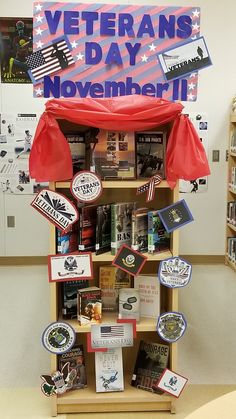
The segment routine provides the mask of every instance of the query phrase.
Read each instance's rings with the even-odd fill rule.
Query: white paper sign
[[[177,398],[179,397],[188,380],[188,379],[168,369],[165,369],[163,374],[160,379],[157,385],[157,387],[166,392],[172,395]]]
[[[91,346],[93,349],[100,348],[124,347],[129,346],[133,346],[133,323],[115,323],[111,324],[101,324],[91,325]]]

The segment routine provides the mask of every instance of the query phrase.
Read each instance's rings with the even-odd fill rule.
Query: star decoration
[[[190,78],[196,77],[197,75],[197,73],[191,73],[190,76]]]
[[[39,42],[36,42],[36,48],[42,48],[43,44],[44,45],[41,41],[37,41]]]
[[[83,60],[84,56],[84,55],[80,53],[78,54],[77,55],[77,60]]]
[[[189,90],[193,90],[194,89],[196,85],[195,84],[191,82],[191,83],[188,84],[188,88]]]
[[[141,58],[142,62],[147,62],[148,61],[148,57],[144,54]]]
[[[196,10],[192,12],[193,16],[193,17],[197,17],[198,18],[200,14],[200,10],[199,12],[196,8]]]
[[[40,28],[36,29],[36,35],[40,35],[41,36],[43,31],[45,30],[43,30],[39,27]]]
[[[150,52],[152,51],[156,51],[155,50],[157,47],[152,43],[150,46],[149,44]]]
[[[35,7],[37,11],[41,11],[43,7],[43,6],[39,4],[35,6]]]
[[[36,21],[40,23],[42,23],[43,17],[41,15],[37,15],[39,16],[36,16]]]
[[[194,94],[193,96],[191,92],[190,94],[187,95],[188,99],[189,100],[193,100],[194,98]]]
[[[71,42],[71,44],[72,48],[76,48],[78,44],[75,40]]]
[[[43,91],[40,87],[36,89],[35,90],[36,96],[42,96]]]
[[[200,26],[196,23],[192,25],[193,30],[198,31],[200,27]]]

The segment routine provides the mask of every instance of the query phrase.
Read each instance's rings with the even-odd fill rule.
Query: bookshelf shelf
[[[126,189],[128,188],[135,189],[139,187],[148,181],[148,179],[144,179],[142,180],[119,180],[110,181],[112,180],[104,181],[102,182],[103,188],[106,189],[115,189],[113,188],[122,189]],[[56,182],[55,185],[56,189],[69,189],[70,187],[70,181],[66,181],[64,182]],[[163,180],[160,184],[155,187],[160,189],[164,188],[169,188],[167,181]]]
[[[130,385],[131,377],[131,373],[125,377],[125,388],[124,392],[105,393],[96,393],[95,388],[95,382],[89,382],[87,388],[82,390],[68,392],[58,398],[58,413],[89,412],[139,411],[173,410],[171,405],[173,398],[167,395],[159,395],[146,391],[142,391]]]
[[[236,136],[236,114],[231,114],[229,124],[229,145],[228,168],[228,179],[227,202],[227,217],[232,222],[226,222],[226,234],[225,257],[225,264],[227,265],[235,271],[236,271],[236,266],[231,259],[234,258],[236,251],[236,227],[233,223],[233,220],[236,221],[236,183],[235,179],[236,163],[236,152],[231,150],[235,150]],[[230,253],[231,258],[227,257]]]
[[[148,261],[160,261],[164,259],[172,257],[172,255],[171,251],[167,250],[167,251],[154,254],[154,255],[146,253],[143,255],[148,257]],[[113,261],[114,257],[110,252],[106,252],[106,253],[100,255],[92,254],[92,258],[93,262],[109,262]]]

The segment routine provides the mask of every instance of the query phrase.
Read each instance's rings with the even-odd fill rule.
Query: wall
[[[209,116],[209,157],[211,162],[211,149],[220,149],[220,163],[211,163],[211,173],[207,193],[192,195],[188,194],[180,195],[186,199],[195,218],[195,222],[183,228],[180,233],[181,243],[180,250],[182,254],[224,254],[226,187],[226,171],[225,152],[228,142],[228,123],[230,104],[236,88],[236,76],[234,67],[232,63],[232,54],[235,44],[235,24],[236,4],[233,0],[229,0],[223,12],[221,4],[208,0],[198,0],[194,5],[201,7],[201,32],[204,36],[214,65],[199,72],[199,78],[198,99],[196,103],[185,104],[187,111],[198,112],[207,112]],[[6,85],[1,85],[1,112],[13,112],[22,111],[43,112],[45,99],[32,99],[32,85]],[[19,3],[12,3],[4,2],[1,6],[1,16],[32,16],[32,4],[30,0],[24,0]],[[190,5],[191,2],[184,0],[169,0],[159,2],[163,5]],[[142,4],[142,0],[135,0],[135,4]],[[132,3],[127,1],[121,3]]]

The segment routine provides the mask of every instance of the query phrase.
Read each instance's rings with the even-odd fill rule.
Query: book
[[[117,132],[102,130],[100,130],[98,137],[98,141],[94,148],[92,156],[94,171],[103,179],[107,179],[111,178],[118,179],[135,179],[135,137],[134,132]]]
[[[87,387],[87,379],[85,363],[84,356],[84,349],[82,344],[80,344],[72,347],[69,352],[67,352],[63,354],[58,355],[58,366],[60,371],[61,371],[64,365],[68,362],[70,363],[70,370],[72,369],[76,370],[76,374],[71,384],[71,386],[70,390],[77,389],[79,389]]]
[[[77,308],[78,310],[78,320],[80,325],[96,323],[100,323],[101,321],[102,315],[101,288],[95,287],[86,287],[88,288],[79,289],[78,292]]]
[[[166,144],[166,132],[162,131],[148,131],[144,132],[136,132],[136,149],[137,171],[137,178],[149,178],[157,174],[161,175],[164,180],[165,176],[165,166]]]
[[[134,278],[134,288],[139,289],[140,301],[140,316],[143,317],[153,318],[157,319],[160,314],[160,283],[156,276],[143,275],[139,275]]]
[[[107,252],[111,250],[111,207],[110,203],[105,205],[99,205],[97,208],[96,229],[96,254],[101,254]]]
[[[95,251],[96,241],[96,226],[97,206],[95,205],[86,205],[88,206],[81,207],[80,210],[80,216],[79,225],[80,223],[79,232],[79,243],[78,247],[79,251],[91,251],[91,252]]]
[[[76,319],[77,317],[77,294],[79,289],[88,287],[89,285],[89,281],[85,280],[80,280],[76,281],[70,281],[62,282],[61,285],[61,289],[62,311],[62,317],[65,319]]]
[[[140,389],[146,390],[152,392],[160,394],[161,391],[156,387],[160,377],[162,373],[168,364],[169,352],[169,346],[157,343],[150,342],[146,342],[141,339],[137,355],[133,374],[131,382],[131,385]]]
[[[146,208],[139,208],[141,209],[134,210],[132,214],[132,243],[131,247],[135,250],[140,252],[143,253],[148,251],[148,209]]]
[[[85,164],[85,139],[81,132],[80,134],[73,133],[69,134],[70,133],[66,134],[65,135],[69,145],[72,159],[73,171],[73,175],[74,175],[80,171],[86,169]]]
[[[69,230],[65,232],[60,230],[56,227],[56,253],[61,254],[71,253],[78,250],[78,223],[74,223],[73,225],[69,227]]]
[[[170,235],[166,230],[159,216],[157,211],[149,211],[148,214],[148,252],[151,253],[156,253],[161,252],[170,248]]]
[[[114,312],[118,312],[118,298],[119,288],[129,288],[131,285],[131,275],[120,269],[113,266],[109,266],[100,266],[99,271],[99,286],[101,289],[102,307],[102,311]]]
[[[122,350],[121,346],[116,348],[108,348],[106,352],[95,352],[95,364],[96,386],[96,392],[105,392],[124,391],[123,363]]]
[[[140,319],[140,301],[139,290],[134,288],[122,288],[120,289],[119,290],[119,316],[118,314],[119,319],[134,319],[138,322]]]
[[[132,240],[132,213],[134,209],[136,209],[136,202],[128,202],[126,203],[117,203],[111,205],[111,255],[115,255],[120,247],[124,244],[131,246]]]

